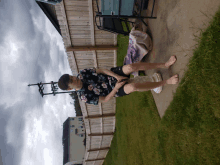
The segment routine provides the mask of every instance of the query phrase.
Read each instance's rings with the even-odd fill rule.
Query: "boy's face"
[[[70,80],[72,80],[72,82],[69,82],[68,86],[69,86],[68,90],[72,90],[73,88],[76,89],[81,89],[82,85],[82,84],[81,80],[74,76],[70,76]]]

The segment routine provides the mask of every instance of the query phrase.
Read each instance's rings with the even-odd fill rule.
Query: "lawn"
[[[179,85],[172,101],[163,118],[160,119],[153,97],[150,91],[146,92],[136,92],[124,97],[117,98],[116,110],[116,131],[112,142],[111,147],[105,160],[104,165],[143,165],[152,164],[156,165],[165,164],[187,165],[204,164],[220,164],[220,9],[211,21],[209,27],[198,38],[198,44],[188,65],[188,70]],[[119,46],[117,64],[118,66],[123,65],[123,61],[127,51],[128,37],[118,35],[118,44]]]

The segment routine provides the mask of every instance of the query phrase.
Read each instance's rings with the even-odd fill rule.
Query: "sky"
[[[75,116],[75,111],[72,105],[73,101],[69,94],[62,94],[54,96],[45,96],[42,98],[38,91],[38,87],[28,87],[28,84],[43,82],[57,81],[62,74],[72,74],[67,59],[62,39],[60,35],[36,3],[35,0],[0,0],[0,85],[0,160],[0,164],[7,165],[61,165],[63,161],[62,130],[62,124],[67,118]],[[50,92],[50,86],[48,85],[43,92]]]

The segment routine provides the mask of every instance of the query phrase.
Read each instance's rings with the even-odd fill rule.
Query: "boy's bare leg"
[[[144,62],[134,63],[134,65],[136,65],[137,70],[148,70],[160,68],[168,68],[176,62],[176,56],[171,56],[169,60],[165,63],[148,63]]]
[[[152,63],[142,62],[134,63],[126,65],[125,64],[122,68],[123,72],[127,75],[131,74],[132,72],[141,71],[154,69],[161,68],[168,68],[175,63],[177,59],[175,55],[173,56],[171,56],[169,60],[165,63]]]
[[[137,91],[141,92],[146,91],[162,86],[166,84],[177,84],[179,80],[179,78],[177,74],[173,76],[167,80],[165,80],[158,82],[152,82],[138,83],[134,83],[135,89],[135,91]]]
[[[139,92],[143,91],[147,91],[158,87],[162,86],[166,84],[166,80],[164,80],[160,82],[151,82],[139,83],[135,83],[135,87],[136,91],[140,91]]]
[[[164,80],[160,82],[151,82],[139,83],[135,83],[136,91],[146,91],[157,88],[157,87],[164,86],[166,84],[174,84],[178,83],[178,75],[175,75],[173,76],[167,80]]]
[[[141,92],[142,91],[146,91],[162,86],[166,84],[177,84],[179,80],[178,75],[175,75],[173,76],[167,80],[164,80],[160,82],[151,82],[137,83],[133,83],[127,84],[124,86],[124,90],[126,94],[127,94],[137,91]]]

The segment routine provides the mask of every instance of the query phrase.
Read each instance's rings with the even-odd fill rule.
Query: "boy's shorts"
[[[130,75],[123,74],[125,73],[122,71],[122,66],[118,66],[120,67],[112,67],[110,70],[115,73],[121,76],[130,78]],[[120,97],[125,95],[129,95],[130,94],[126,94],[124,91],[124,86],[129,83],[127,82],[120,88],[119,89],[117,93],[119,96]]]

